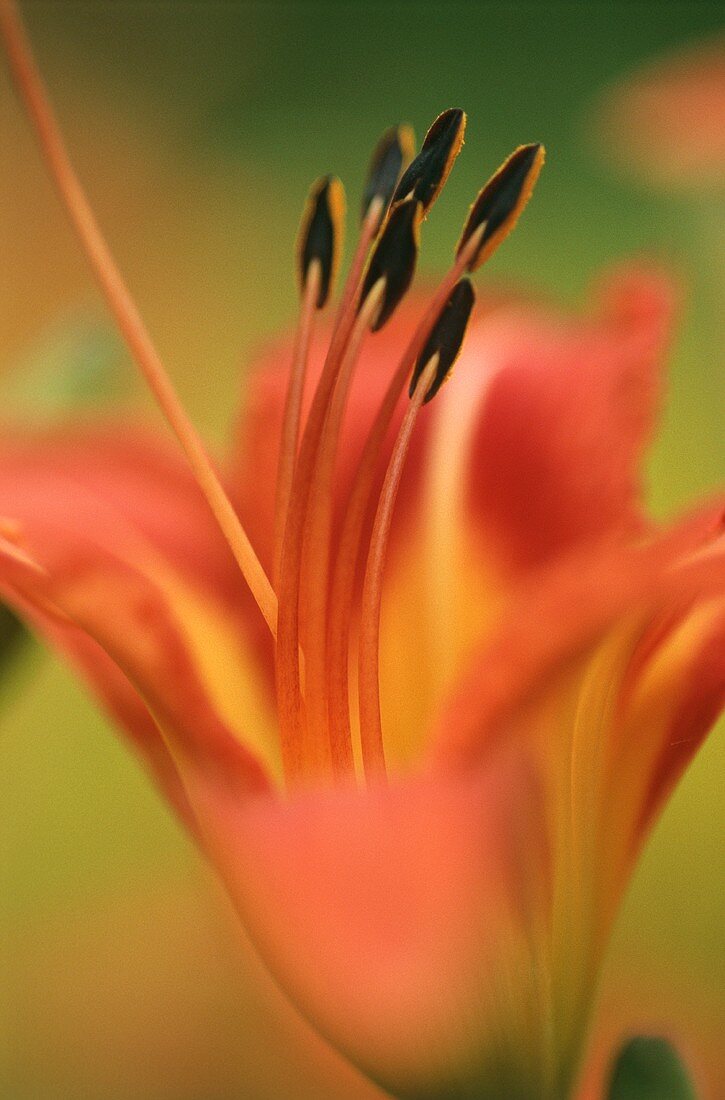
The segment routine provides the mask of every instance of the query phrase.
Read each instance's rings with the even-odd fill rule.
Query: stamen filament
[[[330,351],[343,321],[348,315],[354,304],[360,285],[363,271],[369,248],[381,225],[381,219],[384,209],[384,200],[377,195],[371,202],[361,227],[357,246],[344,285],[336,317],[332,335]]]
[[[362,341],[376,315],[384,289],[384,280],[380,280],[370,292],[354,320],[353,326],[339,362],[339,369],[327,371],[326,363],[313,403],[302,440],[290,503],[283,547],[279,592],[280,607],[276,670],[278,706],[283,762],[288,781],[305,776],[318,777],[329,772],[330,752],[326,730],[310,724],[305,733],[299,661],[299,608],[302,552],[308,503],[315,472],[316,461],[329,403],[338,375],[351,371],[357,358]]]
[[[327,637],[327,609],[333,509],[333,492],[335,468],[344,416],[350,387],[367,327],[356,329],[343,359],[330,403],[317,458],[313,483],[310,491],[302,563],[300,604],[304,620],[306,664],[306,695],[309,720],[318,735],[328,738]],[[370,294],[363,308],[369,317],[373,317],[382,297],[382,280]],[[333,773],[339,775],[339,763],[332,757]]]
[[[278,693],[281,676],[285,695],[278,694],[280,725],[288,731],[282,735],[282,743],[289,742],[290,776],[296,774],[302,765],[291,750],[291,743],[301,739],[301,690],[293,652],[299,649],[299,609],[304,529],[309,498],[316,475],[318,453],[335,387],[346,340],[350,338],[364,266],[370,246],[381,226],[386,201],[377,195],[372,200],[363,220],[357,245],[344,285],[333,328],[330,345],[316,389],[287,499],[285,520],[275,572],[276,583],[284,588],[282,638],[278,644],[277,657]],[[322,544],[326,536],[320,534],[320,525],[326,521],[320,512],[316,521],[312,543]],[[318,556],[316,569],[325,568],[325,592],[327,587],[327,558]],[[314,717],[327,730],[326,704],[323,720],[321,705]],[[317,636],[322,635],[318,617]],[[320,678],[312,673],[315,683]],[[316,620],[313,610],[310,619]]]
[[[268,578],[224,489],[199,434],[190,421],[176,392],[105,240],[71,162],[36,64],[14,0],[0,0],[0,28],[18,91],[34,127],[49,170],[85,253],[118,326],[158,405],[184,451],[199,486],[273,635],[277,627],[277,599]]]
[[[309,268],[299,315],[284,411],[276,487],[273,578],[276,585],[279,579],[284,531],[292,486],[299,439],[302,401],[314,319],[321,278],[321,266],[319,260],[313,260]]]
[[[424,368],[403,419],[385,476],[374,521],[366,567],[363,588],[358,656],[360,733],[363,764],[367,783],[384,781],[386,773],[380,704],[379,666],[379,641],[383,575],[392,517],[404,466],[416,420],[438,368],[439,356],[436,352]]]
[[[285,702],[280,702],[280,722],[284,711],[289,717],[298,710],[299,682],[295,653],[299,645],[299,593],[302,541],[308,500],[319,444],[336,378],[340,359],[355,322],[356,299],[369,246],[376,232],[383,200],[375,199],[371,204],[362,226],[358,245],[344,286],[333,329],[330,346],[317,385],[297,456],[290,493],[280,555],[277,587],[285,591],[284,607],[280,615],[277,655],[278,688],[280,674],[285,685]],[[292,732],[298,721],[289,726],[289,737],[282,737],[283,743],[299,735]],[[292,772],[296,770],[290,757]]]
[[[399,400],[413,368],[449,296],[479,244],[483,229],[479,228],[463,248],[436,291],[392,377],[365,444],[349,495],[337,553],[328,614],[328,678],[330,726],[334,756],[352,769],[351,735],[348,682],[349,639],[357,569],[363,532],[383,447]]]
[[[375,196],[371,202],[363,221],[357,246],[344,286],[333,328],[330,347],[325,365],[325,370],[341,326],[347,323],[347,316],[354,317],[352,313],[360,288],[363,270],[368,251],[380,225],[385,204],[382,198]],[[327,472],[323,463],[321,468],[320,447],[328,451],[336,446],[350,380],[341,387],[339,380],[342,367],[339,363],[336,380],[330,392],[322,430],[325,435],[318,440],[318,449],[310,495],[317,498],[321,495],[319,482],[321,477],[325,482]],[[315,531],[316,523],[306,525],[313,530],[308,540],[312,544],[321,542],[320,530]],[[333,439],[329,438],[332,431],[330,420],[338,425]],[[356,361],[356,357],[351,363],[351,371]],[[323,520],[320,513],[317,524]],[[331,462],[334,462],[334,448]]]

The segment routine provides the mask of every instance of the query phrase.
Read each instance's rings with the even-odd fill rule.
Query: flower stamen
[[[358,674],[360,737],[364,772],[368,784],[385,781],[386,769],[380,706],[379,671],[379,639],[383,573],[392,515],[413,430],[428,388],[433,382],[438,368],[439,356],[436,352],[423,369],[419,385],[404,416],[392,453],[381,491],[374,522],[364,579],[358,655]]]
[[[393,198],[393,206],[412,197],[422,204],[425,217],[443,188],[463,144],[467,118],[465,112],[460,109],[447,109],[437,117],[427,132],[420,151],[401,178]]]
[[[332,583],[328,619],[328,675],[330,724],[333,740],[333,760],[337,760],[341,769],[352,769],[352,755],[345,750],[351,739],[348,682],[349,637],[353,615],[355,583],[363,533],[384,444],[399,401],[411,372],[432,332],[449,297],[479,245],[483,227],[479,227],[461,251],[434,294],[411,340],[393,374],[367,438],[348,497],[337,553]]]
[[[273,580],[278,583],[285,526],[299,440],[302,400],[315,310],[324,308],[333,288],[340,262],[344,232],[345,198],[342,182],[329,176],[316,181],[309,193],[299,233],[297,249],[300,280],[301,302],[285,404],[278,465],[275,510]]]
[[[433,398],[449,375],[461,348],[474,302],[474,293],[470,280],[464,279],[455,286],[413,370],[410,386],[410,403],[402,422],[385,476],[373,525],[365,572],[363,587],[358,659],[360,734],[363,764],[367,783],[380,782],[386,774],[380,702],[379,665],[379,644],[384,568],[393,512],[413,431],[421,408]]]
[[[374,150],[370,164],[362,201],[362,221],[367,220],[374,202],[380,213],[376,230],[381,227],[383,216],[388,208],[402,172],[406,169],[413,156],[414,144],[414,134],[412,128],[406,125],[389,128],[382,136]]]
[[[529,200],[544,163],[545,149],[539,142],[520,146],[509,156],[481,190],[472,205],[457,248],[458,255],[476,231],[483,227],[480,249],[473,254],[468,267],[469,272],[473,272],[484,263],[512,231]]]
[[[381,278],[385,278],[385,293],[379,313],[372,325],[372,331],[379,331],[390,318],[410,287],[416,267],[420,243],[420,228],[423,212],[422,204],[413,198],[401,202],[392,209],[384,229],[372,254],[363,282],[361,293],[361,302],[365,301],[370,291]]]
[[[299,638],[299,593],[304,530],[309,496],[320,442],[346,343],[350,340],[356,316],[356,307],[362,273],[369,248],[386,210],[386,200],[383,194],[375,193],[368,204],[355,254],[345,283],[333,328],[331,340],[304,429],[295,465],[279,555],[278,585],[285,593],[279,624],[281,636],[277,638],[276,668],[279,717],[287,732],[281,737],[288,746],[282,757],[288,761],[287,777],[300,773],[302,760],[297,749],[292,746],[301,739],[300,711],[302,703],[298,662]],[[368,319],[361,323],[363,330]]]
[[[320,423],[312,420],[316,410],[314,402],[308,418],[298,462],[285,532],[279,587],[280,612],[277,645],[276,675],[282,756],[288,781],[308,775],[318,777],[329,772],[329,746],[326,734],[327,723],[321,728],[310,723],[305,724],[299,658],[300,641],[299,616],[302,553],[308,505],[327,409],[318,404]],[[349,376],[357,360],[363,339],[377,317],[385,291],[385,279],[381,278],[370,291],[357,315],[338,368],[329,386],[328,401],[339,375]]]
[[[338,442],[349,386],[365,331],[378,329],[391,315],[411,282],[417,256],[418,203],[413,203],[415,218],[409,218],[407,209],[387,219],[361,286],[361,278],[369,245],[385,218],[393,185],[392,170],[403,166],[411,136],[406,127],[395,132],[388,131],[377,147],[371,163],[366,191],[371,197],[363,206],[364,215],[360,238],[343,293],[330,344],[304,432],[291,494],[280,559],[281,630],[277,650],[278,703],[283,745],[304,740],[307,749],[298,759],[295,752],[282,753],[290,762],[290,777],[300,771],[317,774],[329,772],[330,756],[325,678],[326,658],[326,597],[331,521],[331,488]],[[300,605],[305,607],[306,642],[312,658],[306,669],[310,681],[309,704],[312,708],[304,735],[304,709],[300,670]],[[303,588],[303,574],[315,580]],[[306,532],[308,552],[303,566]]]
[[[328,722],[327,657],[327,603],[332,520],[333,480],[343,419],[359,349],[353,352],[349,343],[330,400],[310,491],[301,572],[301,588],[300,605],[302,610],[309,691],[310,722],[318,735],[327,738]],[[362,285],[360,315],[367,312],[370,318],[368,327],[376,332],[393,313],[412,281],[419,248],[420,203],[411,200],[401,204],[392,211],[374,250]],[[378,308],[371,310],[370,303],[375,294]]]
[[[285,401],[276,484],[273,581],[278,585],[285,525],[293,479],[300,431],[302,400],[317,301],[322,277],[322,269],[319,259],[313,259],[304,286],[294,343],[289,381]]]
[[[328,412],[318,453],[312,485],[309,496],[300,584],[300,605],[303,617],[304,649],[306,656],[306,691],[310,721],[318,735],[328,741],[328,720],[326,666],[327,605],[333,510],[333,485],[338,448],[351,383],[359,358],[363,337],[374,321],[368,321],[355,329],[342,362]],[[385,288],[385,279],[381,278],[374,286],[363,306],[360,315],[374,318],[379,309]]]

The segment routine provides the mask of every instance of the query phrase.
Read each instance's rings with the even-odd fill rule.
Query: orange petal
[[[721,505],[683,523],[651,543],[628,549],[607,548],[572,555],[538,572],[517,590],[514,606],[462,681],[443,718],[432,754],[436,769],[467,768],[483,761],[503,743],[526,745],[545,789],[553,868],[552,947],[553,984],[566,1046],[577,1047],[606,940],[634,859],[654,815],[711,724],[723,699],[722,639],[725,628],[725,546],[703,543],[703,535],[723,513]]]
[[[388,562],[382,625],[382,697],[388,757],[402,763],[420,755],[433,718],[475,652],[506,612],[512,589],[559,557],[586,551],[590,544],[640,532],[645,525],[639,509],[639,460],[650,431],[659,393],[660,360],[670,316],[672,291],[667,280],[653,271],[641,270],[611,276],[601,290],[597,316],[567,319],[534,304],[502,305],[477,317],[471,327],[453,379],[422,419],[416,449],[404,478],[402,511]]]
[[[203,776],[188,784],[206,843],[265,962],[296,1005],[329,1041],[382,1086],[401,1098],[480,1086],[481,1095],[513,1095],[525,1081],[532,1096],[546,1072],[546,1022],[540,1011],[546,984],[540,958],[545,929],[538,918],[547,889],[546,835],[541,826],[541,793],[522,757],[499,755],[489,770],[449,781],[417,780],[363,795],[350,791],[321,792],[286,803],[263,798],[243,805]]]
[[[26,493],[33,491],[61,496],[78,490],[100,502],[140,534],[193,581],[235,603],[245,589],[229,551],[175,442],[156,436],[139,425],[110,421],[91,424],[67,425],[34,435],[25,431],[21,437],[5,430],[0,448],[0,511],[18,514]],[[73,507],[69,507],[68,526],[73,528]]]
[[[164,591],[137,567],[101,548],[84,546],[82,555],[69,550],[54,562],[53,569],[31,568],[7,554],[0,552],[0,583],[6,595],[22,609],[27,606],[41,627],[48,621],[53,639],[61,644],[68,642],[73,653],[74,631],[96,643],[134,687],[157,728],[157,739],[161,735],[176,765],[188,759],[223,776],[230,787],[240,793],[269,789],[269,782],[260,764],[222,721],[206,688],[183,632]],[[84,654],[93,679],[101,676],[107,667],[105,661],[94,664],[95,649],[86,647]],[[153,728],[144,721],[144,729],[135,729],[137,742]],[[155,756],[159,745],[152,743],[148,751]]]
[[[0,475],[0,513],[13,517],[20,546],[3,553],[2,582],[8,597],[30,613],[41,630],[79,664],[115,716],[125,724],[175,805],[185,813],[183,799],[169,756],[182,751],[230,768],[230,781],[245,789],[267,788],[267,780],[254,754],[241,744],[247,728],[238,725],[249,720],[251,741],[274,729],[261,696],[254,700],[255,659],[245,647],[243,626],[232,598],[237,583],[228,565],[227,550],[195,494],[162,449],[111,438],[94,452],[89,440],[69,439],[8,450]],[[256,745],[274,767],[274,747],[271,740]],[[40,564],[38,570],[22,564],[23,553]]]
[[[720,502],[702,509],[649,542],[627,547],[605,545],[575,552],[526,577],[511,593],[511,602],[492,638],[485,642],[462,677],[440,718],[439,733],[432,746],[432,757],[440,762],[480,758],[486,753],[501,720],[523,705],[562,668],[594,648],[610,628],[626,621],[649,607],[653,618],[660,614],[662,602],[669,598],[675,607],[683,600],[708,599],[723,591],[723,555],[697,555],[692,546],[701,546],[704,532],[711,531],[721,521],[723,506]]]
[[[711,577],[702,576],[700,592],[684,591],[680,600],[670,598],[642,637],[634,653],[622,685],[620,703],[607,748],[602,799],[604,810],[602,828],[611,839],[602,866],[603,887],[614,903],[619,898],[635,860],[656,817],[717,718],[725,702],[725,545],[711,560]]]
[[[476,433],[470,470],[471,500],[482,527],[504,566],[513,570],[534,566],[576,545],[630,531],[640,524],[638,466],[651,432],[659,398],[664,346],[672,311],[672,288],[662,276],[643,270],[613,275],[604,290],[605,312],[601,319],[568,323],[529,309],[492,323],[489,337],[481,326],[481,355],[493,373]],[[474,329],[466,355],[471,359],[476,350]]]
[[[606,152],[649,184],[698,191],[721,188],[725,180],[725,39],[701,43],[658,61],[637,72],[610,91],[603,105],[601,120]]]

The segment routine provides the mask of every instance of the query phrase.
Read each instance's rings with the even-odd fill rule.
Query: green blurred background
[[[287,3],[35,0],[23,9],[79,171],[158,344],[199,424],[217,442],[224,438],[253,349],[294,318],[292,244],[306,187],[316,175],[333,170],[344,178],[354,210],[369,149],[383,128],[400,120],[413,122],[419,135],[442,108],[459,104],[470,114],[466,149],[427,228],[421,268],[432,273],[445,265],[471,196],[507,153],[521,141],[544,140],[550,156],[530,213],[483,277],[576,304],[601,265],[644,252],[671,264],[683,280],[688,296],[671,364],[670,399],[649,467],[650,501],[657,515],[668,515],[723,479],[723,196],[672,195],[645,188],[617,174],[593,124],[607,86],[648,60],[725,31],[720,3]],[[247,949],[237,943],[224,902],[190,846],[84,692],[54,658],[29,645],[7,658],[0,682],[1,867],[0,872],[0,1094],[16,1100],[74,1099],[377,1096],[322,1050],[310,1059],[303,1027],[282,1006]],[[708,1069],[713,1098],[725,1081],[717,1040],[725,1011],[725,928],[722,787],[725,747],[720,730],[700,754],[655,832],[619,923],[603,997],[604,1018],[670,1029]],[[38,419],[61,415],[82,400],[91,411],[100,400],[131,402],[155,418],[110,329],[3,73],[0,77],[2,264],[1,346],[4,405]]]

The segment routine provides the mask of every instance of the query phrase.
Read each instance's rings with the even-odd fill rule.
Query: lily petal
[[[273,739],[263,740],[274,728],[253,654],[245,643],[243,624],[232,597],[237,588],[225,546],[175,462],[170,462],[163,448],[115,439],[94,463],[90,438],[7,451],[0,476],[0,511],[16,523],[20,550],[2,555],[2,582],[7,598],[30,610],[37,625],[79,664],[117,718],[121,718],[167,790],[179,787],[157,726],[161,726],[173,750],[222,755],[242,786],[267,787],[263,770],[243,744],[247,720],[258,751],[275,767]],[[177,788],[174,803],[185,802]]]
[[[544,980],[533,961],[544,932],[536,920],[547,885],[545,835],[541,827],[541,793],[524,757],[500,753],[493,767],[451,781],[415,780],[364,795],[342,790],[281,802],[264,798],[240,804],[223,787],[199,775],[188,786],[209,849],[263,958],[302,1013],[337,1047],[379,1084],[400,1097],[514,1095],[526,1080],[540,1080],[540,1060],[546,1061],[545,1035],[532,1042]],[[533,1048],[536,1072],[526,1059]]]
[[[389,551],[382,631],[382,699],[390,758],[406,765],[420,755],[431,721],[476,651],[506,614],[515,589],[550,564],[603,541],[614,544],[648,529],[640,505],[639,465],[658,406],[662,361],[676,295],[670,279],[651,268],[632,268],[612,273],[599,287],[597,309],[582,317],[561,317],[532,303],[491,307],[472,325],[454,377],[434,403],[420,434],[416,465],[423,473],[407,480],[412,504],[399,516],[396,541]],[[410,640],[402,657],[398,640],[402,631]]]
[[[579,544],[632,532],[642,525],[638,467],[658,409],[662,360],[673,311],[672,282],[652,271],[634,269],[611,275],[600,292],[600,318],[575,322],[557,322],[532,310],[510,317],[493,327],[483,352],[492,364],[492,377],[477,428],[471,467],[471,501],[502,565],[513,570],[533,567]],[[469,355],[476,350],[470,340]]]
[[[702,535],[723,514],[721,504],[644,544],[626,551],[610,547],[568,558],[542,571],[519,591],[515,606],[459,686],[440,725],[431,770],[469,768],[505,743],[527,745],[545,789],[553,867],[552,962],[557,992],[558,1048],[566,1052],[579,1049],[607,937],[636,855],[660,805],[714,720],[724,694],[722,644],[725,627],[725,547],[720,543],[703,550]]]

